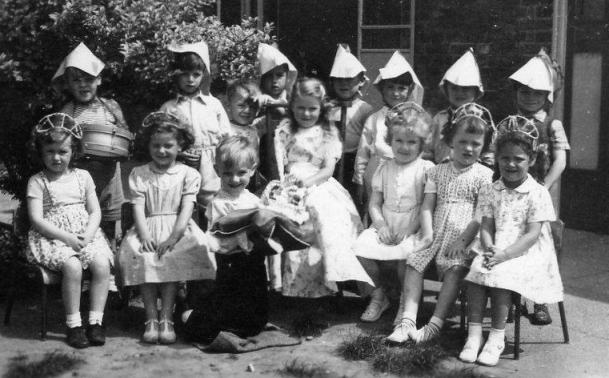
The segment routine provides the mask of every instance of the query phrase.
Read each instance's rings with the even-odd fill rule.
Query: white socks
[[[432,340],[438,337],[443,326],[444,320],[433,315],[428,324],[427,324],[422,328],[413,332],[411,332],[410,336],[417,344],[420,343]]]
[[[72,314],[67,314],[66,317],[66,324],[68,328],[73,328],[82,326],[82,321],[81,316],[79,312]]]
[[[499,361],[501,354],[505,347],[505,329],[497,329],[491,328],[488,339],[482,351],[477,359],[478,363],[488,366],[495,366]]]
[[[470,322],[468,325],[468,336],[465,344],[459,356],[459,359],[465,362],[472,363],[476,361],[477,357],[482,345],[482,323],[474,323]]]
[[[102,325],[103,317],[104,313],[102,312],[90,311],[89,314],[89,324],[92,325],[96,324],[98,325]]]

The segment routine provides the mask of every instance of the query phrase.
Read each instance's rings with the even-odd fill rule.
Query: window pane
[[[363,0],[363,25],[406,25],[410,24],[410,0]]]
[[[367,49],[410,49],[410,29],[362,29],[362,48]]]
[[[570,129],[572,150],[571,152],[570,167],[577,169],[598,169],[600,122],[601,118],[602,70],[602,55],[598,53],[578,53],[573,56],[572,94],[571,107],[571,125]]]

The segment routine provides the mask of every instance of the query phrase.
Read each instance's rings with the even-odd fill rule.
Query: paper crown
[[[34,129],[35,133],[39,134],[43,134],[57,130],[66,132],[70,134],[74,137],[78,139],[82,139],[82,128],[72,117],[67,114],[63,113],[53,113],[43,117],[37,124]]]
[[[373,83],[378,89],[378,85],[381,81],[398,77],[409,72],[412,77],[415,87],[412,94],[412,100],[419,104],[422,103],[424,93],[424,89],[413,69],[406,59],[400,52],[396,50],[384,67],[379,69],[379,74],[376,78]]]
[[[519,115],[511,115],[500,121],[497,127],[497,132],[499,135],[504,134],[510,132],[517,132],[522,134],[530,140],[534,150],[536,150],[538,142],[539,137],[539,133],[533,121]]]
[[[143,119],[142,124],[142,128],[147,128],[153,125],[157,124],[167,124],[172,126],[178,129],[185,129],[186,125],[179,115],[179,114],[172,112],[161,111],[157,111],[149,114]]]
[[[167,47],[169,51],[180,54],[183,53],[193,53],[200,57],[204,64],[205,64],[205,68],[208,74],[210,73],[210,62],[209,49],[207,44],[203,41],[192,43],[178,43],[174,41],[170,44]]]
[[[261,42],[258,47],[257,57],[260,67],[260,74],[263,75],[277,67],[283,65],[287,65],[288,71],[286,85],[286,89],[289,93],[296,80],[298,72],[294,65],[290,62],[288,58],[277,49],[270,45]]]
[[[339,43],[332,68],[329,76],[335,78],[353,78],[357,76],[361,73],[366,71],[366,69],[357,58],[346,49]]]
[[[465,87],[477,87],[479,92],[477,98],[482,97],[484,90],[478,65],[475,58],[472,47],[470,48],[447,70],[440,82],[439,85],[443,90],[446,82],[450,82],[455,85]]]
[[[495,125],[493,121],[492,116],[489,110],[482,106],[472,102],[462,105],[454,111],[451,122],[453,125],[465,118],[472,117],[479,119],[486,123],[489,127],[495,130]]]
[[[554,91],[559,89],[560,83],[560,75],[558,71],[558,67],[546,53],[544,49],[542,48],[539,53],[508,78],[535,90],[548,91],[548,100],[553,103],[554,97]]]
[[[60,92],[61,86],[57,81],[64,75],[67,68],[72,67],[76,68],[96,78],[101,72],[105,66],[103,62],[93,54],[85,44],[81,42],[64,58],[51,80],[53,88]]]

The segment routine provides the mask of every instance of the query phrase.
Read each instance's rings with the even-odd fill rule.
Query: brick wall
[[[543,46],[549,51],[552,40],[552,0],[417,0],[416,5],[415,44],[415,70],[426,87],[425,105],[433,111],[447,106],[446,100],[438,88],[438,84],[446,69],[470,46],[474,48],[481,70],[486,93],[481,101],[483,105],[488,106],[497,121],[513,111],[513,101],[508,76],[524,63]]]

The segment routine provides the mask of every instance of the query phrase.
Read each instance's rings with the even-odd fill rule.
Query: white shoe
[[[505,347],[505,342],[499,343],[491,342],[487,341],[485,345],[477,359],[477,362],[483,365],[488,366],[495,366],[499,361],[501,355]]]
[[[388,341],[394,343],[403,343],[409,340],[409,334],[410,330],[416,329],[416,324],[412,320],[408,319],[403,319],[400,323],[396,325],[393,332],[385,339]]]
[[[381,316],[383,312],[387,310],[390,306],[390,302],[388,298],[383,294],[382,298],[380,299],[373,298],[364,312],[359,319],[364,322],[374,322],[378,320]]]
[[[459,359],[464,362],[469,363],[473,363],[477,360],[478,354],[480,351],[480,345],[474,345],[475,343],[468,340],[465,344],[460,354],[459,355]]]

